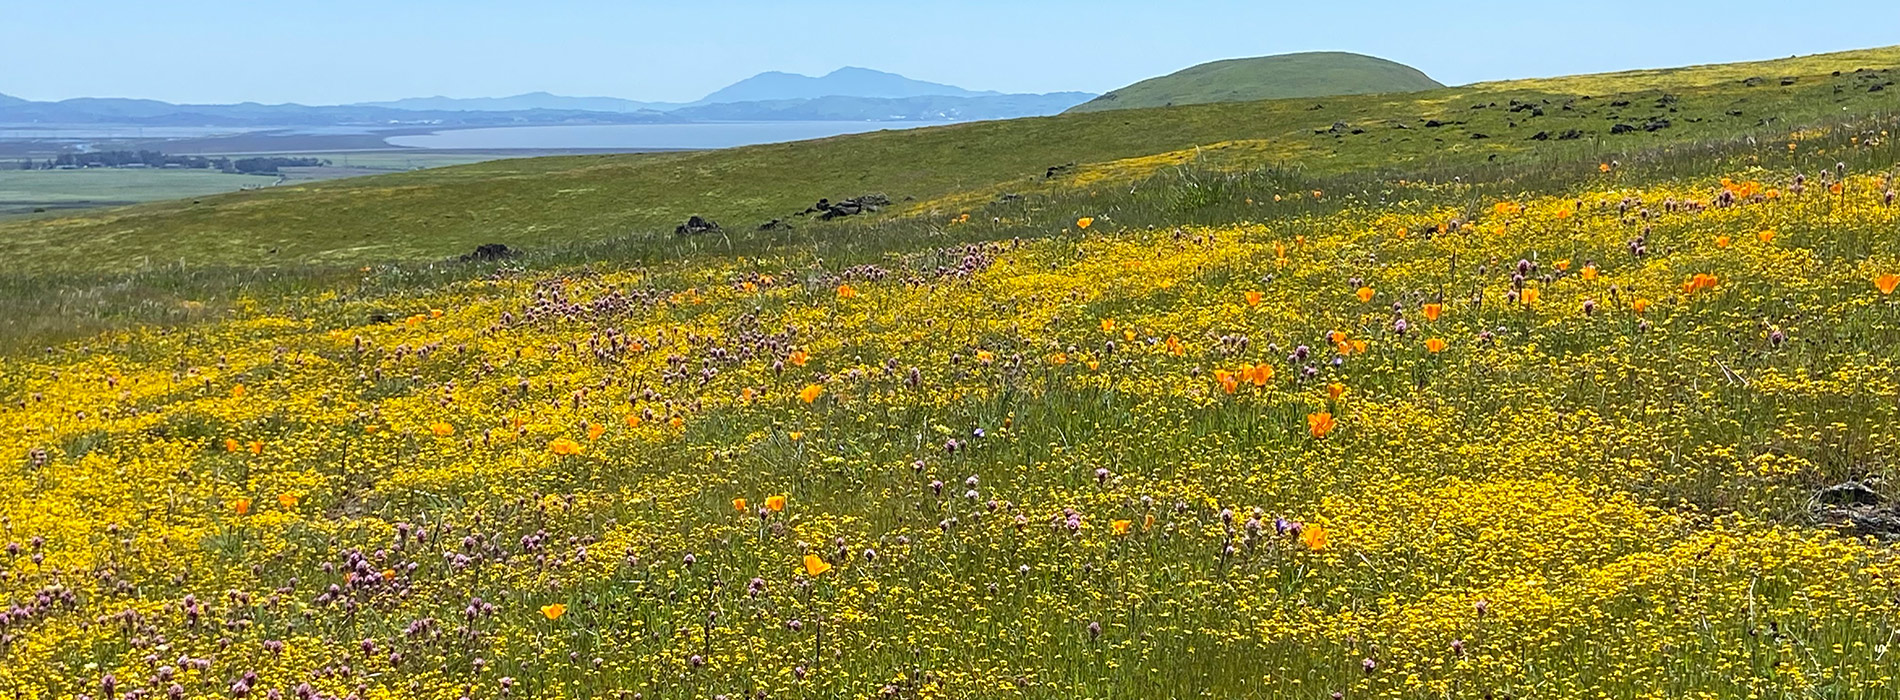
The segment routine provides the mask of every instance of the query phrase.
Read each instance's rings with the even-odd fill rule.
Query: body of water
[[[390,145],[415,148],[488,150],[505,149],[711,149],[812,139],[846,134],[941,125],[949,122],[786,121],[782,122],[722,122],[610,125],[561,125],[455,129],[426,134],[396,136],[386,139]]]

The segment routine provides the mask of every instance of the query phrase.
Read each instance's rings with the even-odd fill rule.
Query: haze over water
[[[797,121],[793,122],[728,122],[661,124],[526,126],[448,130],[437,133],[391,137],[386,141],[393,146],[438,149],[710,149],[811,139],[847,134],[942,125],[947,122]]]

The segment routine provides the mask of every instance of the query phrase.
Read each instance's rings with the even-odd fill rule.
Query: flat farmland
[[[236,191],[246,186],[267,185],[275,181],[277,177],[268,175],[242,175],[200,170],[126,169],[98,168],[85,170],[0,170],[0,216],[29,214],[38,209],[66,209],[127,204],[185,198]]]

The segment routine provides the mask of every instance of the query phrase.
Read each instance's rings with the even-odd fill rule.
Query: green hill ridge
[[[1208,62],[1117,89],[1068,111],[1083,112],[1212,103],[1383,93],[1410,92],[1445,87],[1421,71],[1393,61],[1347,52],[1308,52]]]

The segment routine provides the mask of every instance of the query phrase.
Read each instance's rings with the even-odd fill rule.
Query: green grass
[[[1444,86],[1416,69],[1384,59],[1344,52],[1312,52],[1214,61],[1125,86],[1070,109],[1070,113],[1225,102],[1422,91]]]
[[[1509,83],[1404,94],[1252,102],[1092,113],[877,133],[705,152],[518,159],[205,198],[202,203],[168,202],[0,226],[0,257],[31,261],[17,272],[134,268],[157,264],[233,266],[345,265],[447,258],[491,241],[531,249],[628,236],[665,239],[675,225],[692,215],[710,216],[738,235],[772,218],[786,218],[817,200],[881,192],[898,201],[898,213],[950,217],[1003,193],[1084,187],[1121,187],[1186,160],[1232,170],[1287,164],[1312,173],[1408,173],[1425,169],[1537,163],[1543,158],[1586,159],[1634,150],[1750,136],[1781,138],[1796,125],[1900,108],[1900,89],[1868,93],[1863,75],[1811,75],[1791,86],[1749,87],[1735,81],[1712,84],[1690,70],[1681,89],[1586,97],[1518,89]],[[1855,54],[1868,65],[1900,65],[1900,48]],[[1668,129],[1611,135],[1614,124],[1642,125],[1658,117],[1670,120]],[[1535,102],[1545,115],[1508,111],[1512,100]],[[1078,163],[1076,172],[1045,179],[1049,166]],[[1667,86],[1666,77],[1650,76],[1642,84]],[[1583,137],[1568,141],[1556,138],[1573,128]],[[1335,122],[1364,133],[1331,132]]]
[[[42,207],[54,207],[93,203],[132,203],[176,199],[236,191],[246,185],[268,184],[276,178],[269,176],[236,175],[205,170],[115,169],[100,168],[84,170],[0,170],[0,214]]]

